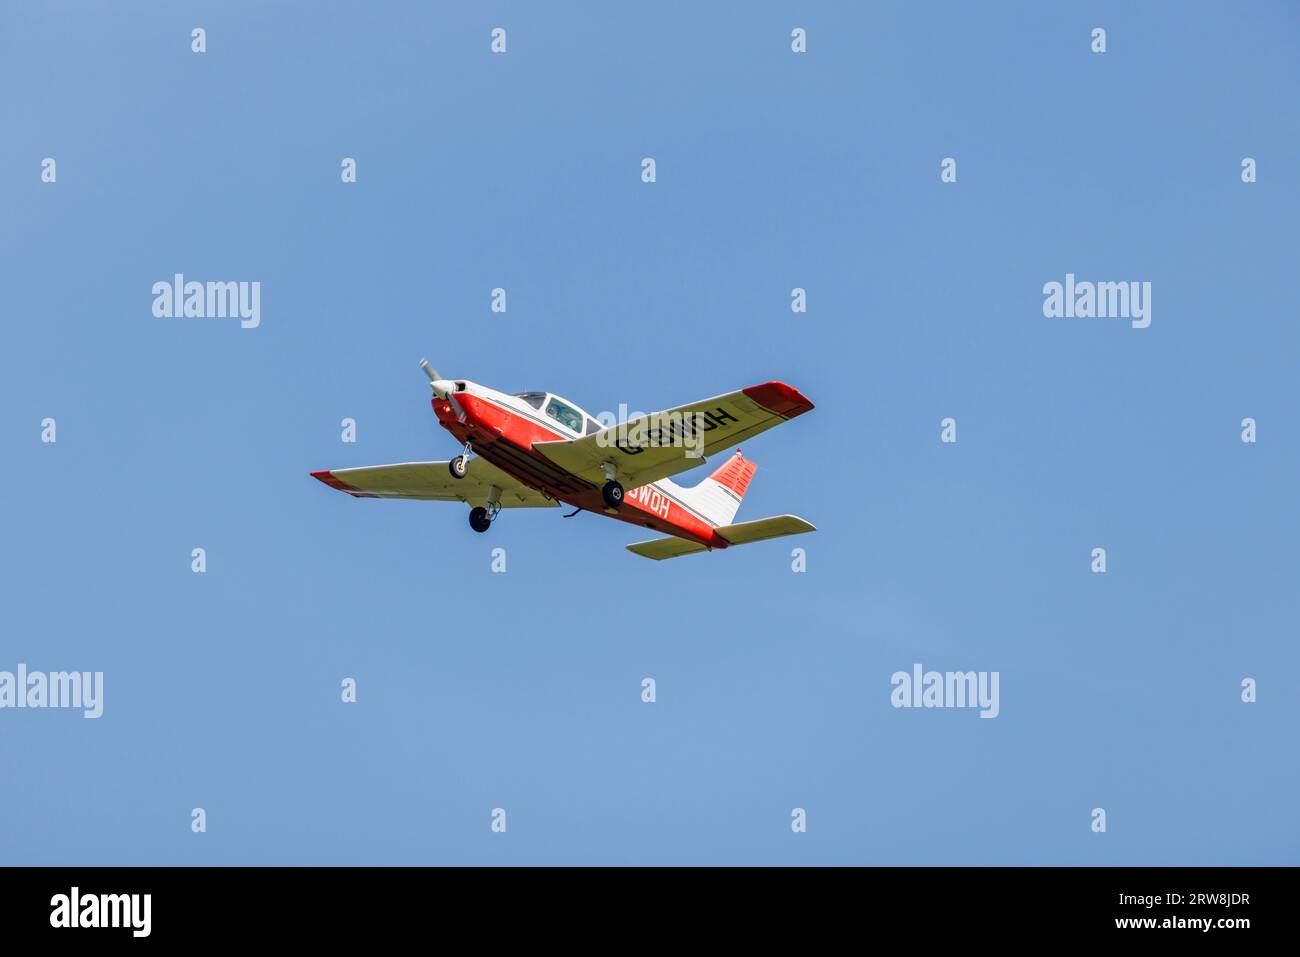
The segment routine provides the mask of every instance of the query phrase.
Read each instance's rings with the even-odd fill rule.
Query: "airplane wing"
[[[614,464],[620,483],[630,490],[703,464],[704,458],[688,456],[681,438],[702,440],[704,456],[719,452],[814,408],[813,404],[795,388],[780,382],[771,382],[641,417],[575,440],[563,440],[534,443],[534,448],[560,467],[597,485],[604,481],[602,462]],[[698,437],[690,436],[689,429],[699,427]]]
[[[492,485],[501,489],[500,505],[504,508],[527,507],[550,507],[558,504],[541,493],[523,484],[483,459],[470,459],[467,476],[458,480],[450,474],[447,461],[416,462],[313,472],[312,476],[332,487],[359,498],[377,498],[443,501],[460,501],[475,506],[486,506]]]

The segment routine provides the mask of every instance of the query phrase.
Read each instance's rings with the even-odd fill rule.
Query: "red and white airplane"
[[[668,478],[703,463],[703,457],[723,450],[812,409],[814,405],[796,389],[781,382],[770,382],[606,427],[567,400],[545,392],[502,393],[470,381],[443,379],[422,359],[434,394],[432,405],[439,422],[465,449],[451,461],[419,462],[312,472],[312,477],[358,498],[375,498],[460,501],[470,505],[470,526],[484,533],[502,508],[573,506],[669,535],[627,546],[631,552],[657,560],[816,530],[811,524],[791,514],[732,524],[757,466],[739,451],[695,486],[686,489]]]

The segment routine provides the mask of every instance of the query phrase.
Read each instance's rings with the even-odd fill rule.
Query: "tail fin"
[[[729,525],[737,512],[750,482],[757,468],[756,464],[744,458],[738,448],[736,453],[708,477],[693,488],[679,488],[676,492],[691,508],[702,515],[715,526]]]

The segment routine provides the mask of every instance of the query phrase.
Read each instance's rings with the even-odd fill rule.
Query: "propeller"
[[[454,389],[454,384],[441,378],[438,372],[429,364],[427,360],[422,358],[419,365],[429,379],[433,392],[440,398],[445,399]]]

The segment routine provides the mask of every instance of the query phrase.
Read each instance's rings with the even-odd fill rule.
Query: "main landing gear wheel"
[[[469,515],[469,523],[472,529],[477,532],[482,533],[487,531],[491,524],[491,518],[487,509],[480,506],[472,509]]]
[[[623,502],[624,496],[624,488],[616,481],[611,480],[606,482],[602,488],[602,497],[606,506],[612,509],[616,509],[620,507]]]
[[[457,479],[462,479],[467,475],[469,460],[467,453],[462,453],[448,462],[450,474]]]

